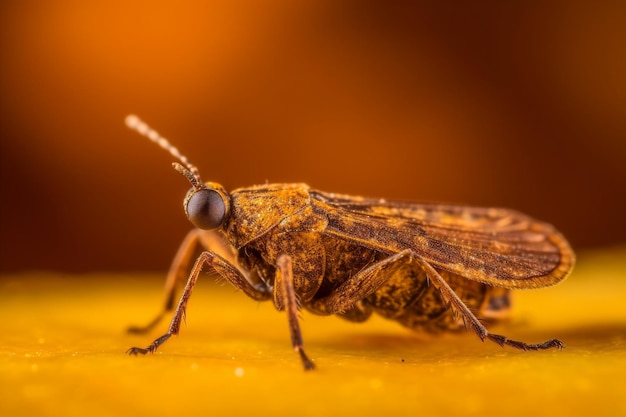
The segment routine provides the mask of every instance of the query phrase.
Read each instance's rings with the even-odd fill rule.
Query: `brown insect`
[[[314,369],[314,364],[304,352],[297,310],[301,307],[320,315],[336,315],[355,322],[364,321],[374,312],[413,329],[434,333],[470,328],[482,339],[524,350],[562,348],[563,344],[556,339],[530,344],[490,333],[479,319],[497,318],[509,309],[509,289],[538,288],[556,284],[565,278],[573,268],[575,255],[564,237],[550,225],[512,210],[390,201],[322,192],[301,184],[269,184],[237,189],[229,193],[219,184],[201,181],[198,170],[166,140],[135,116],[125,119],[128,126],[157,143],[182,162],[172,164],[192,185],[183,202],[186,215],[195,227],[184,240],[173,262],[166,282],[166,301],[164,309],[148,326],[130,328],[134,332],[144,332],[153,327],[174,305],[175,283],[188,279],[168,331],[145,348],[133,347],[127,351],[132,355],[151,353],[179,330],[192,291],[201,271],[210,268],[254,300],[272,300],[278,310],[286,310],[293,348],[299,354],[305,369]],[[201,251],[192,266],[193,255]]]

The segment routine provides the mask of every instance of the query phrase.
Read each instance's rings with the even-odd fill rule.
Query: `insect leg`
[[[303,340],[298,318],[298,304],[293,282],[292,260],[289,255],[283,255],[278,258],[277,262],[278,274],[276,279],[281,287],[283,299],[283,304],[287,313],[293,349],[299,354],[305,370],[311,370],[315,368],[314,364],[306,355],[303,348]]]
[[[197,229],[192,229],[186,236],[181,244],[171,265],[168,273],[165,285],[165,302],[161,311],[154,319],[144,326],[130,326],[127,330],[129,333],[140,334],[146,333],[153,329],[162,319],[166,313],[173,309],[176,289],[176,284],[184,280],[188,273],[189,267],[194,254],[201,247],[200,234],[203,232]]]
[[[443,298],[449,305],[452,309],[461,315],[463,319],[482,340],[488,339],[496,343],[501,346],[507,345],[522,350],[540,350],[554,348],[562,349],[563,343],[556,339],[549,340],[538,344],[530,344],[519,341],[511,340],[504,336],[490,333],[487,329],[470,310],[467,306],[434,268],[430,264],[415,255],[414,259],[419,262],[424,269],[430,281],[440,292]]]
[[[413,261],[414,257],[413,253],[409,250],[405,250],[373,264],[355,274],[336,288],[327,296],[314,301],[309,307],[318,314],[339,314],[345,312],[354,306],[354,304],[375,292],[389,280],[398,269]]]
[[[153,341],[150,345],[145,348],[133,347],[126,352],[131,355],[153,353],[162,344],[172,336],[179,333],[181,323],[184,319],[188,301],[198,278],[205,264],[209,265],[220,275],[236,287],[252,298],[257,300],[270,298],[271,294],[268,289],[264,290],[251,285],[241,271],[234,265],[216,253],[211,251],[205,251],[200,254],[195,263],[192,269],[185,287],[179,301],[167,332],[163,335]]]

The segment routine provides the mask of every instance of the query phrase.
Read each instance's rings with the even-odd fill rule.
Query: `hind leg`
[[[491,333],[486,328],[472,312],[437,271],[428,263],[416,257],[416,259],[426,271],[428,278],[433,286],[438,289],[443,299],[449,306],[454,311],[461,316],[466,326],[469,326],[479,337],[482,340],[488,339],[496,343],[501,346],[509,346],[523,350],[540,350],[554,348],[563,349],[563,343],[555,338],[538,344],[531,344],[524,342],[512,340],[504,336]],[[508,302],[508,293],[505,298]]]

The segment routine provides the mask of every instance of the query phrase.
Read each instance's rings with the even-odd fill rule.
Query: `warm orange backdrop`
[[[256,2],[250,1],[127,2],[62,0],[53,2],[4,1],[0,6],[0,272],[34,268],[72,271],[165,269],[188,226],[180,205],[188,184],[170,168],[171,156],[124,128],[123,119],[130,111],[138,114],[169,138],[199,166],[204,178],[222,182],[228,189],[263,182],[303,181],[323,190],[391,198],[434,200],[514,207],[556,224],[577,248],[626,242],[626,134],[626,25],[626,3],[606,2],[581,6],[573,2],[550,2],[543,5],[507,2],[453,5],[442,2],[409,6],[375,1]]]

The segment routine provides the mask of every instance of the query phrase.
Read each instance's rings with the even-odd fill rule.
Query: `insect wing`
[[[328,221],[326,233],[357,242],[365,246],[388,253],[395,253],[408,248],[436,268],[449,271],[469,279],[504,288],[533,288],[553,285],[565,278],[574,265],[574,255],[566,240],[551,225],[535,220],[514,210],[380,200],[317,192],[312,192],[315,203],[323,205]]]

